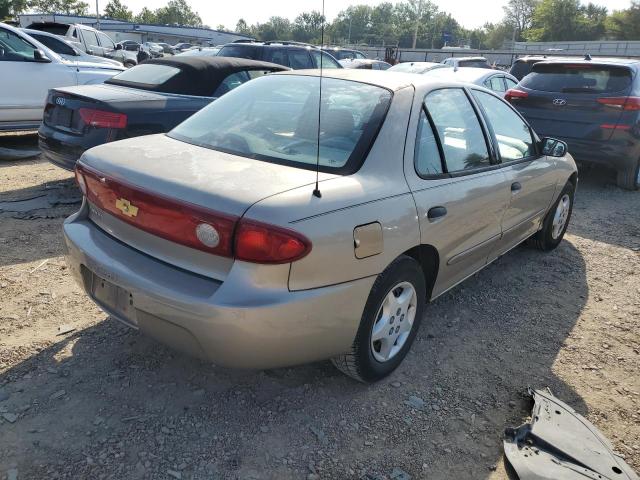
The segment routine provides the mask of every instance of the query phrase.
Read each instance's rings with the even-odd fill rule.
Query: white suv
[[[12,131],[36,129],[40,125],[46,98],[49,89],[58,87],[101,83],[125,68],[112,65],[68,62],[48,48],[20,30],[0,22],[0,69],[3,73],[0,77],[0,131]]]

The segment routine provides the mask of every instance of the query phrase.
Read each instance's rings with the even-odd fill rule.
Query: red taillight
[[[87,194],[87,188],[85,180],[83,175],[76,166],[75,173],[75,178],[78,185],[83,195],[86,196]]]
[[[307,255],[311,250],[311,243],[302,235],[287,229],[251,220],[242,219],[179,200],[152,193],[122,181],[107,177],[78,163],[76,167],[76,179],[90,202],[121,220],[149,233],[176,243],[214,254],[229,257],[234,256],[240,260],[256,263],[277,264],[293,262]]]
[[[76,170],[85,180],[88,199],[99,208],[115,216],[119,219],[149,233],[186,246],[218,255],[232,256],[233,233],[237,219],[233,216],[221,213],[179,200],[162,196],[102,175],[78,164]]]
[[[311,251],[311,243],[304,236],[289,230],[255,221],[243,219],[238,226],[235,239],[235,254],[237,259],[255,263],[279,264],[292,262],[305,256]]]
[[[528,98],[528,93],[520,90],[514,89],[510,89],[506,91],[504,96],[505,100],[509,101],[509,102],[513,99],[519,99]]]
[[[120,113],[106,111],[87,108],[79,108],[79,114],[82,120],[86,125],[98,128],[105,128],[122,129],[126,128],[127,122],[127,115]]]
[[[599,126],[601,129],[614,130],[620,130],[627,131],[631,130],[632,127],[629,125],[619,124],[621,125],[615,124],[603,124]]]
[[[597,102],[603,105],[627,111],[636,111],[640,110],[640,97],[609,97],[605,98],[598,98]]]

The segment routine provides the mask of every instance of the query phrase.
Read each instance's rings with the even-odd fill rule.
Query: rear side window
[[[257,59],[257,48],[250,46],[228,45],[225,46],[219,51],[218,56],[222,56],[242,58],[251,59]]]
[[[499,92],[504,92],[506,91],[503,80],[503,77],[497,76],[493,76],[495,77],[491,77],[488,81],[488,88],[489,88],[494,91]]]
[[[490,166],[490,159],[485,138],[480,123],[470,102],[463,90],[459,89],[442,89],[429,93],[425,99],[425,104],[436,128],[444,153],[448,172],[457,172],[482,167]]]
[[[507,105],[504,102],[490,94],[474,90],[473,94],[482,106],[487,117],[492,127],[496,137],[501,158],[503,162],[507,162],[531,157],[535,155],[535,151],[534,142],[529,128],[515,112]]]
[[[417,173],[421,176],[427,176],[438,175],[443,173],[442,163],[436,139],[431,126],[423,108],[420,115],[416,138],[416,143],[414,155],[414,162]]]
[[[340,66],[334,58],[328,54],[324,52],[317,50],[311,50],[310,52],[314,60],[315,64],[315,68],[320,68],[322,60],[322,69],[333,69],[340,68]]]
[[[289,66],[293,69],[310,69],[314,67],[311,61],[311,57],[307,51],[302,49],[293,49],[288,51],[289,62]]]
[[[288,66],[288,59],[285,50],[280,48],[266,48],[263,55],[263,61],[274,63],[279,65]]]
[[[516,82],[509,78],[505,77],[506,85],[508,90],[509,89],[514,88],[517,84]]]
[[[166,65],[148,64],[144,63],[117,74],[108,81],[110,83],[117,83],[121,82],[141,84],[147,86],[153,86],[162,84],[180,73],[180,69]]]
[[[598,94],[625,91],[631,86],[631,71],[626,67],[579,64],[545,64],[539,63],[534,65],[532,71],[521,81],[521,85],[529,89],[549,92],[568,93],[579,93]]]

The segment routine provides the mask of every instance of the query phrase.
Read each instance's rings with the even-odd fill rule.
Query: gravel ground
[[[300,367],[257,372],[227,370],[176,353],[108,318],[76,286],[65,267],[60,227],[64,217],[76,209],[78,197],[70,174],[37,158],[0,162],[0,478],[185,479],[514,479],[503,459],[501,443],[504,427],[522,424],[531,412],[525,388],[548,388],[595,424],[637,472],[640,462],[640,194],[617,189],[610,178],[597,171],[582,173],[572,223],[561,247],[548,255],[521,246],[428,306],[422,328],[406,361],[391,377],[370,387],[355,383],[324,362]],[[33,137],[24,137],[25,148],[33,148]]]

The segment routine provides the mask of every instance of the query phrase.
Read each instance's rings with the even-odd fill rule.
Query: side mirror
[[[567,144],[563,141],[552,138],[547,137],[542,139],[541,143],[542,147],[542,154],[548,156],[557,157],[561,157],[565,156],[568,151]]]
[[[115,50],[121,50],[122,48],[122,44],[116,44],[115,46]]]
[[[42,50],[38,49],[33,52],[34,61],[44,63],[51,63],[51,59],[48,58]]]

